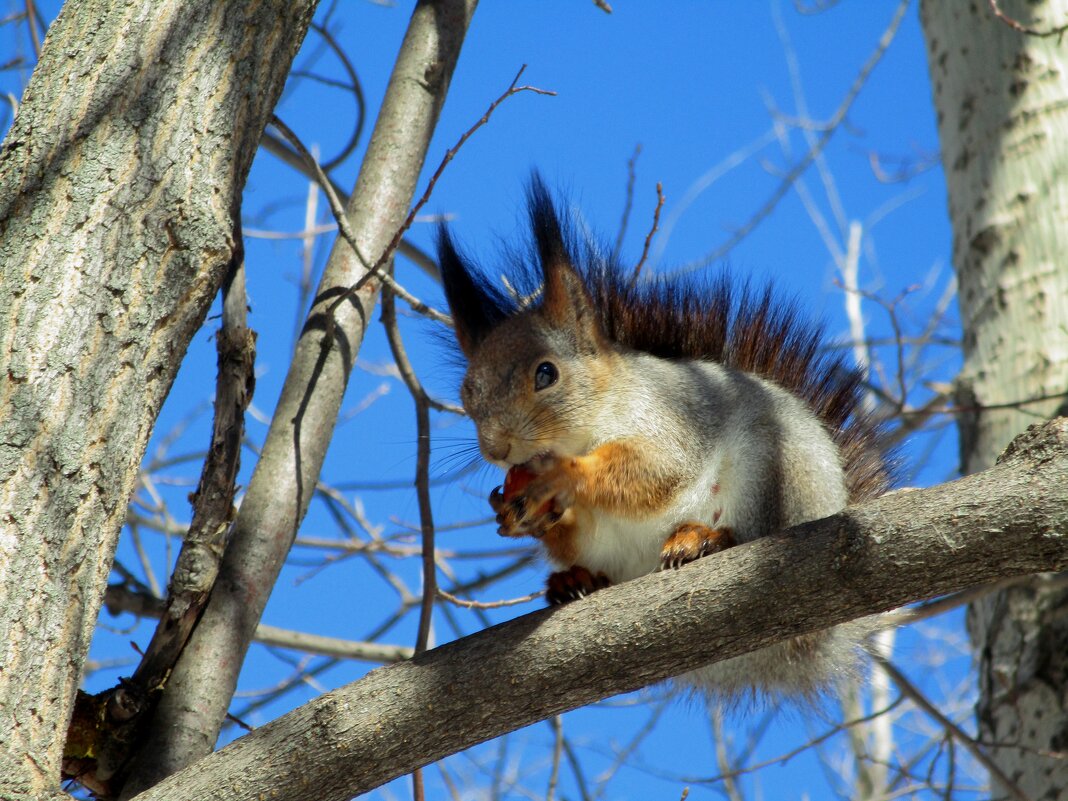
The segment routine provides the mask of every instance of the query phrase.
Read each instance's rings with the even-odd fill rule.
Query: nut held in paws
[[[517,465],[511,467],[506,474],[503,487],[503,497],[505,501],[509,501],[522,491],[537,476],[534,472],[523,466]],[[542,515],[548,514],[551,509],[552,501],[551,498],[538,509],[537,514]]]

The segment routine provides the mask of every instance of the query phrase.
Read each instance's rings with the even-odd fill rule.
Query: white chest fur
[[[666,539],[680,525],[687,522],[698,522],[713,527],[731,526],[732,512],[731,493],[722,491],[730,460],[724,457],[709,459],[707,467],[698,478],[680,490],[668,508],[661,513],[641,518],[629,518],[586,509],[576,509],[579,529],[576,539],[577,551],[575,563],[595,572],[604,573],[614,584],[653,572],[659,567],[661,549]],[[563,569],[571,565],[557,565]]]

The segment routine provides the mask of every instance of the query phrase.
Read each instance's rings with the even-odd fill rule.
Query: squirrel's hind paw
[[[732,547],[736,544],[733,531],[728,528],[714,529],[699,523],[683,523],[667,539],[661,549],[660,569],[677,569],[688,563],[710,554]]]
[[[597,590],[610,586],[612,582],[602,573],[593,573],[586,568],[576,565],[567,570],[552,573],[548,578],[546,597],[550,605],[561,605],[584,597]]]

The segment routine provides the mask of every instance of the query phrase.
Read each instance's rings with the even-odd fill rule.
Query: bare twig
[[[643,250],[641,257],[635,268],[632,281],[636,281],[647,258],[652,240],[659,227],[660,214],[665,201],[662,189],[662,183],[658,182],[656,185],[657,197],[657,204],[654,211],[652,225],[645,238]]]
[[[1062,37],[1068,29],[1068,24],[1046,30],[1041,30],[1024,25],[1006,14],[1000,9],[998,0],[989,0],[990,7],[995,16],[1001,21],[1013,29],[1019,32],[1030,36],[1041,37],[1052,37],[1050,36]]]
[[[822,13],[834,7],[840,0],[815,0],[807,5],[801,0],[794,0],[794,6],[797,13],[804,15],[809,15]]]
[[[939,153],[919,153],[915,155],[906,157],[889,157],[872,149],[868,154],[868,160],[873,175],[879,183],[890,184],[906,182],[917,176],[934,168],[941,163]],[[895,165],[892,169],[888,169],[886,164],[889,160]]]
[[[484,115],[470,128],[464,133],[453,147],[447,150],[441,162],[431,177],[423,194],[410,210],[409,214],[373,266],[368,266],[368,273],[335,299],[328,310],[328,315],[331,320],[337,308],[373,277],[383,275],[387,272],[383,268],[388,262],[397,248],[403,236],[411,226],[416,216],[427,202],[444,170],[471,136],[480,128],[487,124],[491,116],[498,106],[510,97],[521,92],[528,91],[537,94],[555,96],[556,92],[527,85],[517,86],[518,81],[526,67],[525,63],[520,69],[506,91],[491,103]],[[397,287],[392,281],[383,281],[396,291]],[[409,299],[401,292],[396,293],[410,303]],[[366,266],[366,262],[356,249],[357,255]]]
[[[842,101],[814,146],[792,167],[787,171],[778,186],[765,203],[719,247],[696,261],[681,267],[677,272],[691,272],[705,267],[716,262],[743,240],[761,223],[769,216],[797,179],[823,151],[844,120],[870,75],[895,37],[909,5],[909,0],[901,0],[888,26],[884,31],[875,49],[856,76]]]
[[[39,15],[36,8],[35,0],[25,0],[25,15],[31,38],[36,59],[40,59],[42,44],[38,26]]]
[[[434,528],[429,488],[430,440],[430,427],[428,398],[409,360],[398,329],[392,292],[388,287],[383,293],[381,301],[382,320],[393,356],[401,375],[413,398],[416,408],[417,436],[417,460],[415,481],[420,515],[422,539],[423,587],[419,626],[415,649],[416,655],[423,653],[428,647],[433,607],[437,594]]]
[[[636,178],[636,162],[641,152],[641,143],[635,146],[634,152],[627,162],[627,180],[625,191],[624,207],[615,244],[612,251],[613,259],[617,258],[621,252],[633,204],[634,190]]]
[[[303,156],[269,131],[265,131],[261,139],[261,146],[285,163],[310,179],[317,180],[315,166],[308,164]],[[440,273],[436,263],[430,255],[406,239],[402,239],[397,248],[398,253],[408,259],[427,275],[437,281],[440,281]],[[350,195],[339,187],[334,181],[330,181],[332,188],[343,205],[348,206]]]
[[[757,772],[765,767],[784,764],[800,754],[828,740],[832,737],[855,726],[865,724],[873,720],[877,717],[888,713],[898,706],[904,698],[900,696],[890,704],[867,715],[843,722],[812,738],[800,746],[771,759],[745,767],[740,767],[733,770],[710,777],[683,777],[688,784],[702,784],[711,785],[746,774]]]
[[[990,594],[1033,581],[1033,576],[1017,576],[965,590],[909,608],[901,609],[883,614],[879,619],[880,626],[893,627],[907,625],[932,618],[954,609],[971,603]],[[1051,580],[1060,583],[1068,583],[1068,575],[1052,576]]]
[[[439,588],[437,591],[439,596],[450,603],[464,608],[483,609],[491,609],[512,606],[530,602],[545,595],[545,591],[540,591],[521,597],[491,602],[481,602],[462,599]]]
[[[305,206],[305,217],[303,231],[301,237],[301,272],[298,287],[298,293],[293,332],[293,341],[298,340],[303,320],[304,313],[314,287],[313,280],[314,258],[317,233],[315,224],[318,214],[319,184],[313,180],[308,182]]]
[[[712,720],[715,752],[717,765],[721,773],[725,777],[723,783],[723,791],[729,801],[743,801],[733,774],[734,767],[731,763],[731,758],[727,748],[726,737],[723,724],[723,711],[721,705],[717,705],[710,710]]]
[[[887,673],[904,695],[934,719],[968,751],[1004,788],[1015,801],[1031,801],[1018,785],[1011,780],[991,757],[986,754],[976,741],[950,720],[890,662],[877,655],[873,655],[873,661]]]
[[[366,118],[366,106],[361,83],[353,65],[344,49],[339,45],[326,27],[312,21],[310,28],[319,34],[335,54],[349,78],[350,85],[342,87],[351,91],[355,100],[357,108],[357,119],[348,141],[339,153],[323,165],[323,170],[327,173],[336,166],[342,163],[355,149],[362,134]]]
[[[774,126],[758,137],[737,149],[696,179],[687,189],[681,198],[666,216],[661,234],[653,253],[652,260],[656,264],[663,253],[677,223],[698,198],[703,193],[728,173],[735,169],[753,157],[776,138],[776,132]]]
[[[391,242],[383,256],[372,267],[361,253],[341,202],[331,183],[314,157],[295,134],[275,115],[271,123],[291,144],[313,169],[317,181],[326,195],[332,212],[337,222],[339,232],[368,271],[361,280],[344,292],[332,303],[327,312],[328,324],[334,320],[333,314],[341,304],[373,277],[378,278],[409,304],[414,311],[451,327],[451,318],[427,305],[410,293],[394,279],[392,275],[382,269],[396,248],[403,233],[411,225],[412,214]],[[327,338],[332,337],[328,329]]]
[[[550,774],[545,797],[545,801],[553,801],[559,777],[559,771],[564,743],[564,737],[562,719],[562,715],[555,715],[548,720],[554,736],[554,742]]]

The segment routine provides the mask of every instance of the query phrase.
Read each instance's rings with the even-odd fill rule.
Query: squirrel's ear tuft
[[[545,273],[555,265],[571,263],[563,229],[551,195],[539,174],[535,172],[532,176],[528,192],[528,205],[531,226],[540,262]]]
[[[543,296],[541,311],[547,320],[556,327],[574,332],[580,350],[596,351],[603,347],[605,340],[596,310],[581,274],[575,267],[565,231],[550,194],[539,175],[535,173],[532,178],[528,194],[530,220],[543,275]]]
[[[438,258],[446,299],[453,319],[455,335],[463,353],[470,358],[487,334],[508,315],[504,299],[494,291],[455,246],[446,226],[442,224],[438,230]]]

